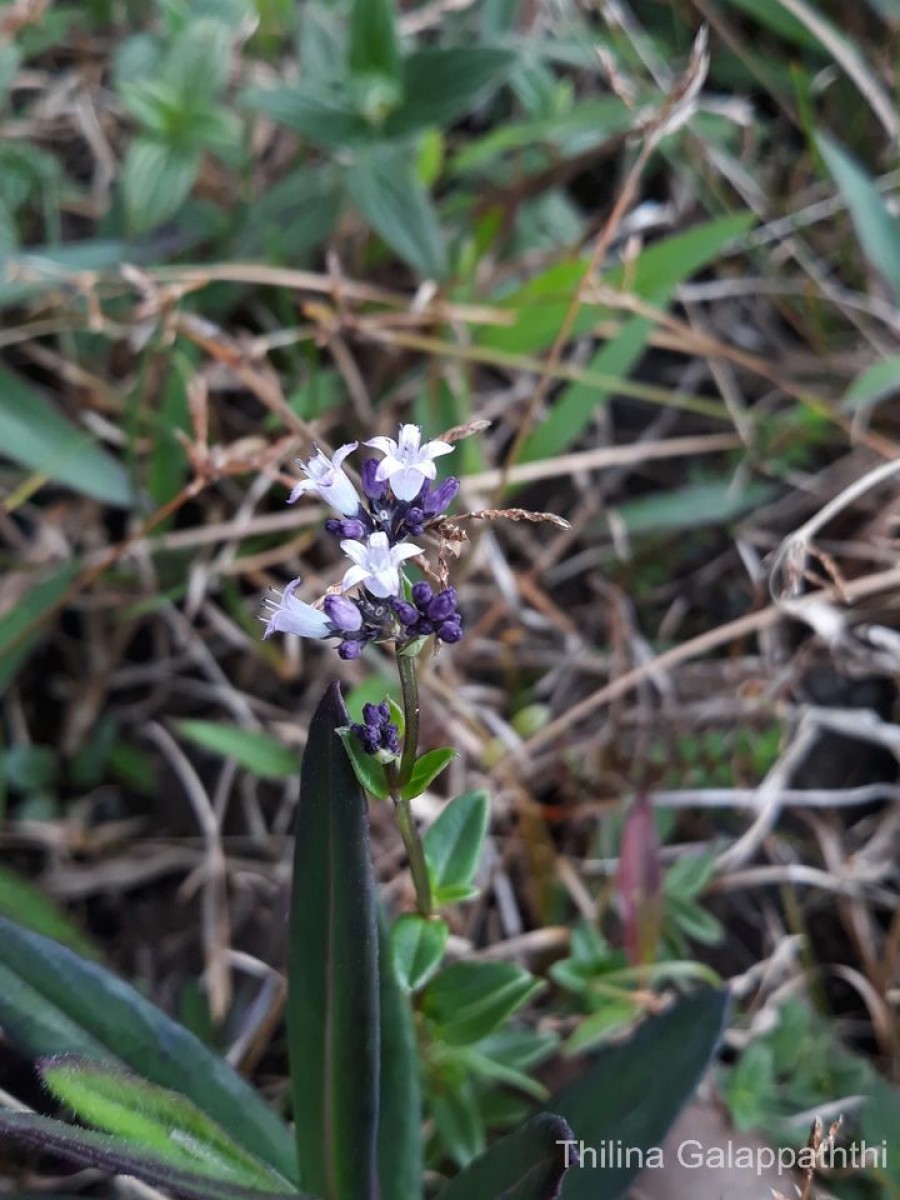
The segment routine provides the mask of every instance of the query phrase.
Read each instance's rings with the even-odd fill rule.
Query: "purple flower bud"
[[[390,723],[391,719],[391,711],[387,701],[382,701],[376,708],[382,723]]]
[[[413,636],[428,636],[434,632],[434,627],[433,623],[423,617],[421,618],[407,630],[407,633]]]
[[[340,595],[332,594],[326,596],[323,601],[323,608],[326,614],[336,629],[342,632],[356,632],[362,627],[363,617],[357,605],[352,600]]]
[[[380,743],[382,748],[393,754],[400,754],[399,732],[397,728],[392,722],[388,722],[381,728]]]
[[[419,614],[415,606],[405,601],[396,600],[393,605],[395,613],[402,624],[408,626],[416,622],[419,618]]]
[[[357,540],[364,538],[367,532],[367,528],[363,521],[357,518],[340,519],[330,518],[325,522],[325,530],[334,537]]]
[[[453,501],[460,490],[460,482],[458,478],[451,476],[436,487],[430,489],[423,498],[423,506],[425,513],[429,516],[434,516],[444,513]]]
[[[371,458],[362,463],[361,470],[361,482],[364,493],[371,501],[379,501],[384,497],[387,491],[387,481],[376,478],[379,467],[379,461]]]
[[[428,619],[436,623],[446,621],[454,612],[456,608],[457,596],[455,589],[451,587],[443,590],[433,597],[427,605],[425,611]]]
[[[381,723],[381,716],[378,705],[370,703],[365,703],[362,710],[365,725],[372,727],[379,727]]]
[[[419,536],[423,533],[425,514],[422,508],[413,506],[409,509],[404,517],[403,524],[405,532],[410,536]]]
[[[380,744],[380,738],[379,731],[367,725],[355,723],[351,725],[352,731],[362,745],[365,751],[370,754],[375,754],[379,748]]]
[[[437,634],[441,641],[450,644],[456,643],[460,641],[463,635],[461,624],[456,621],[445,621],[438,630]]]
[[[344,641],[338,647],[338,654],[344,660],[352,660],[360,657],[363,647],[363,643],[358,641]]]
[[[431,587],[427,582],[419,582],[414,585],[412,589],[412,598],[417,607],[422,611],[431,599],[433,594]]]

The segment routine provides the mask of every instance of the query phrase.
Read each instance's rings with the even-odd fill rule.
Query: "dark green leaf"
[[[457,962],[441,971],[429,984],[425,992],[422,1008],[425,1014],[436,1026],[438,1038],[450,1044],[466,1044],[475,1042],[489,1034],[538,992],[544,986],[521,967],[512,963],[490,962]]]
[[[201,720],[182,720],[175,723],[182,734],[194,743],[218,754],[236,759],[240,765],[262,778],[280,779],[295,775],[299,768],[299,755],[274,738],[262,732],[224,723]]]
[[[170,1090],[157,1087],[134,1075],[104,1064],[72,1056],[59,1056],[41,1061],[40,1074],[51,1093],[73,1111],[79,1119],[133,1144],[135,1150],[153,1153],[175,1168],[200,1172],[208,1176],[262,1191],[292,1194],[294,1187],[274,1171],[236,1144],[227,1133],[186,1098]]]
[[[162,66],[160,76],[161,81],[175,89],[188,109],[187,119],[191,110],[201,99],[211,100],[217,97],[227,81],[231,55],[231,36],[225,24],[211,17],[191,20],[175,41]]]
[[[486,1141],[484,1122],[481,1116],[478,1099],[471,1079],[464,1078],[444,1090],[434,1091],[429,1095],[431,1113],[442,1141],[452,1159],[460,1166],[465,1166],[484,1151]]]
[[[357,207],[375,232],[412,267],[423,276],[439,280],[446,272],[446,254],[442,236],[430,198],[416,175],[409,150],[402,146],[378,146],[359,155],[346,177],[348,191]]]
[[[70,588],[77,572],[73,565],[67,564],[48,578],[30,588],[28,594],[28,604],[14,605],[0,620],[0,692],[4,691],[44,632],[40,623],[45,615],[49,617]]]
[[[416,1200],[422,1195],[423,1161],[422,1101],[419,1074],[420,1069],[412,1007],[409,1000],[400,990],[393,967],[390,942],[383,913],[379,922],[379,955],[381,1046],[380,1099],[378,1139],[379,1190],[380,1200]]]
[[[358,77],[379,76],[394,80],[398,79],[400,67],[400,54],[393,0],[354,0],[352,9],[348,50],[348,65],[351,74]]]
[[[133,491],[127,475],[119,463],[95,442],[91,434],[71,422],[38,391],[12,372],[0,368],[0,454],[32,470],[113,506],[130,507],[134,500]]]
[[[384,767],[374,756],[367,753],[351,729],[347,728],[338,731],[359,784],[371,795],[377,799],[386,800],[390,794]]]
[[[449,934],[447,923],[438,918],[426,918],[418,914],[405,914],[396,921],[391,932],[391,942],[395,971],[399,985],[406,992],[412,992],[424,985],[437,969],[441,963]]]
[[[348,100],[335,94],[328,95],[321,88],[299,85],[270,88],[250,88],[242,94],[243,103],[304,136],[316,145],[332,149],[340,149],[369,142],[371,135],[370,128]]]
[[[379,1025],[378,960],[375,888],[369,852],[366,803],[337,730],[347,725],[348,716],[337,682],[329,686],[312,719],[302,765],[295,837],[294,884],[290,935],[288,1029],[295,1130],[303,1185],[329,1200],[352,1200],[373,1195],[376,1188],[376,1139],[378,1119]]]
[[[606,1047],[591,1058],[591,1065],[584,1075],[555,1095],[547,1104],[547,1112],[559,1113],[571,1126],[576,1138],[592,1148],[615,1142],[644,1151],[661,1144],[672,1123],[701,1080],[720,1039],[728,1003],[727,992],[706,989],[678,1000],[666,1013],[648,1019],[630,1039]],[[574,1170],[566,1178],[563,1200],[619,1200],[638,1171],[637,1155],[633,1155],[634,1165],[610,1166],[603,1171]]]
[[[195,180],[199,161],[198,152],[194,150],[184,151],[152,138],[136,138],[128,148],[121,178],[129,229],[132,234],[142,234],[154,229],[177,212],[188,196]]]
[[[291,1134],[255,1091],[224,1061],[129,986],[98,965],[85,961],[64,947],[0,917],[0,1022],[11,1042],[34,1056],[70,1053],[127,1066],[152,1082],[187,1096],[230,1133],[238,1143],[292,1180],[296,1173]]]
[[[558,1196],[563,1177],[570,1162],[574,1139],[571,1130],[563,1119],[551,1114],[538,1114],[515,1132],[502,1139],[462,1170],[440,1194],[440,1200],[553,1200]]]
[[[424,835],[424,848],[435,891],[446,894],[456,889],[464,895],[470,892],[488,825],[489,807],[487,792],[477,791],[463,794],[451,800]]]
[[[383,131],[386,136],[403,136],[434,126],[446,128],[475,107],[488,92],[502,83],[516,62],[516,52],[498,48],[473,46],[449,48],[430,47],[409,55],[404,61],[402,70],[403,102],[388,118]]]
[[[174,1167],[157,1155],[137,1148],[129,1142],[32,1114],[0,1110],[0,1135],[53,1153],[80,1164],[134,1177],[193,1200],[272,1200],[290,1195],[293,1200],[310,1200],[298,1193],[268,1192],[252,1189],[196,1171],[192,1171]]]
[[[418,758],[414,765],[409,781],[400,791],[404,799],[412,799],[422,794],[434,780],[449,764],[457,755],[457,751],[451,748],[440,748],[428,752]]]
[[[0,866],[0,915],[15,919],[19,924],[65,945],[83,956],[97,960],[102,957],[99,949],[88,936],[37,887],[28,880],[5,867]]]
[[[896,298],[900,298],[900,221],[890,212],[872,180],[856,160],[826,134],[816,134],[814,142],[846,201],[859,243],[870,264],[889,284]]]

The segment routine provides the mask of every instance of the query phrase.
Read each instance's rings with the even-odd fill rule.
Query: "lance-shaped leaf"
[[[502,1139],[462,1170],[440,1194],[439,1200],[556,1200],[567,1168],[576,1164],[574,1135],[565,1120],[552,1114],[538,1114],[515,1132]]]
[[[160,1155],[144,1150],[125,1140],[68,1125],[62,1122],[28,1113],[0,1110],[0,1138],[9,1138],[58,1155],[76,1163],[134,1177],[191,1200],[282,1200],[289,1195],[292,1200],[311,1200],[308,1196],[295,1192],[257,1190],[215,1175],[173,1165]]]
[[[422,1196],[423,1156],[422,1104],[416,1036],[410,1000],[402,992],[396,979],[387,925],[382,913],[379,923],[379,958],[381,1042],[380,1101],[378,1136],[378,1163],[380,1200],[416,1200]]]
[[[651,1147],[660,1145],[679,1112],[696,1089],[719,1042],[727,1009],[727,992],[710,989],[683,997],[664,1013],[645,1022],[630,1039],[606,1047],[595,1056],[588,1072],[551,1098],[547,1105],[548,1112],[560,1114],[572,1127],[575,1138],[590,1148],[616,1142],[644,1153],[627,1156],[632,1165],[610,1166],[603,1171],[575,1170],[566,1177],[563,1200],[619,1200],[639,1170],[639,1161]]]
[[[409,780],[401,790],[401,796],[405,799],[413,799],[422,794],[458,754],[453,748],[444,747],[427,752],[416,760]]]
[[[311,721],[303,762],[295,835],[294,880],[290,937],[288,1027],[295,1128],[303,1186],[328,1200],[363,1200],[376,1194],[376,1140],[378,1117],[379,1032],[378,961],[375,887],[369,851],[366,803],[337,730],[348,724],[349,717],[336,682],[329,687]]]
[[[40,1062],[40,1074],[48,1089],[83,1121],[134,1144],[135,1148],[160,1155],[174,1166],[203,1173],[266,1192],[293,1193],[293,1185],[241,1147],[218,1125],[186,1098],[167,1089],[163,1089],[120,1069],[72,1056],[60,1056]]]
[[[246,1148],[288,1178],[296,1178],[296,1164],[290,1132],[256,1092],[226,1063],[194,1036],[109,971],[83,959],[57,943],[0,917],[0,1024],[11,1041],[35,1057],[70,1053],[127,1066],[149,1081],[187,1096]]]

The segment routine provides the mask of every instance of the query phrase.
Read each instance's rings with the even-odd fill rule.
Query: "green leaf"
[[[439,1195],[439,1200],[552,1200],[557,1196],[574,1147],[572,1131],[561,1117],[544,1113],[534,1117],[516,1131],[500,1140],[461,1171]]]
[[[290,1132],[257,1094],[228,1064],[131,987],[100,966],[88,962],[52,940],[25,930],[0,916],[0,1022],[11,1042],[35,1057],[67,1053],[127,1066],[148,1080],[190,1098],[244,1147],[288,1178],[295,1179],[296,1169]]]
[[[0,367],[0,455],[29,469],[112,506],[128,508],[134,504],[134,494],[127,475],[119,463],[95,442],[91,434],[71,422],[37,390],[13,373]]]
[[[348,63],[350,74],[362,78],[369,76],[382,76],[388,79],[398,80],[400,70],[400,52],[393,0],[354,0],[351,15],[348,51]]]
[[[460,1166],[464,1166],[485,1150],[485,1125],[479,1110],[478,1099],[472,1080],[465,1078],[454,1082],[453,1086],[431,1092],[429,1096],[430,1110],[441,1139],[452,1159]]]
[[[362,788],[375,798],[381,800],[387,799],[390,793],[384,766],[372,755],[368,754],[350,728],[345,728],[337,731],[347,752],[356,778]]]
[[[337,682],[328,688],[311,721],[302,767],[296,826],[290,937],[288,1031],[295,1130],[303,1185],[327,1200],[353,1200],[375,1194],[379,1056],[379,994],[375,888],[369,851],[366,803],[337,730],[349,721]]]
[[[129,1142],[32,1114],[0,1110],[0,1136],[33,1146],[39,1150],[48,1151],[80,1164],[134,1177],[193,1200],[271,1200],[275,1196],[283,1197],[286,1193],[261,1192],[196,1171],[174,1167],[160,1156],[137,1148]],[[311,1200],[295,1192],[290,1194],[294,1200]]]
[[[458,752],[451,748],[440,748],[428,752],[418,758],[414,765],[408,782],[401,790],[401,794],[404,799],[412,799],[422,794],[439,774],[445,769],[454,758],[458,756]]]
[[[447,128],[481,102],[486,94],[503,83],[519,57],[514,51],[485,46],[446,48],[430,47],[411,54],[403,60],[402,75],[403,102],[386,120],[383,132],[387,137],[404,136],[433,127]]]
[[[175,723],[181,734],[197,745],[226,757],[234,758],[239,764],[259,777],[273,779],[287,778],[297,773],[299,766],[299,756],[276,739],[262,732],[224,723],[203,720],[185,719]]]
[[[406,147],[381,145],[360,154],[347,173],[346,182],[349,194],[374,231],[414,269],[426,278],[439,279],[445,274],[447,266],[444,242],[430,198],[416,175],[411,153]]]
[[[458,796],[448,804],[427,831],[423,840],[425,853],[431,874],[435,894],[446,895],[455,890],[469,895],[488,827],[489,805],[487,792],[475,791]]]
[[[213,18],[206,17],[192,20],[174,42],[161,68],[160,80],[175,89],[188,109],[187,119],[200,100],[215,100],[227,81],[231,55],[231,36],[226,25]]]
[[[98,960],[102,957],[101,951],[87,935],[37,887],[10,869],[0,865],[0,915],[16,920],[19,924],[46,937],[51,938],[85,957]]]
[[[395,972],[400,987],[409,994],[423,986],[439,967],[446,947],[449,931],[447,924],[439,918],[426,918],[418,914],[405,914],[396,921],[391,932],[391,945]]]
[[[896,298],[900,298],[900,221],[889,212],[883,199],[869,176],[854,158],[826,134],[815,134],[815,145],[846,201],[859,243],[870,264],[889,284]]]
[[[28,603],[14,605],[0,620],[0,693],[5,690],[44,633],[40,623],[45,616],[50,617],[69,589],[77,573],[77,568],[71,564],[67,564],[48,578],[34,585],[28,592]]]
[[[435,1024],[437,1038],[449,1044],[469,1044],[485,1037],[532,998],[544,985],[518,964],[497,962],[458,962],[442,970],[429,984],[424,994],[421,1011]]]
[[[136,1149],[157,1154],[173,1167],[202,1172],[208,1176],[266,1192],[291,1194],[295,1188],[276,1172],[239,1147],[227,1133],[186,1098],[171,1090],[160,1088],[121,1070],[73,1056],[62,1056],[43,1060],[39,1067],[41,1077],[52,1094],[70,1108],[81,1120],[133,1143]]]
[[[728,1002],[727,992],[709,989],[684,997],[663,1014],[648,1019],[630,1039],[607,1046],[591,1058],[591,1065],[585,1074],[551,1098],[546,1111],[560,1114],[570,1125],[576,1138],[592,1148],[617,1142],[644,1152],[662,1143],[673,1121],[696,1089],[720,1040]],[[609,1166],[603,1171],[575,1170],[565,1180],[565,1200],[619,1200],[638,1171],[638,1154],[629,1156],[629,1165]]]
[[[724,480],[711,480],[698,482],[660,492],[650,493],[627,502],[616,509],[616,514],[631,535],[665,532],[711,526],[723,526],[773,498],[777,493],[777,485],[753,480],[736,485],[732,476]]]
[[[381,912],[379,923],[379,955],[381,1050],[378,1144],[379,1200],[416,1200],[422,1195],[423,1161],[422,1100],[419,1076],[420,1069],[416,1035],[411,1004],[399,987],[394,969],[386,922]]]
[[[314,144],[329,149],[342,149],[368,143],[371,137],[371,128],[345,97],[337,94],[327,94],[319,87],[299,84],[272,88],[251,88],[243,91],[241,99],[247,107],[263,113],[279,123],[301,134]]]
[[[197,150],[184,151],[150,138],[136,138],[128,148],[121,178],[129,229],[132,234],[139,235],[153,230],[179,210],[190,192],[196,177],[199,160]]]
[[[857,411],[871,407],[900,390],[900,355],[893,355],[875,364],[863,371],[854,381],[843,396],[841,406],[844,411]]]

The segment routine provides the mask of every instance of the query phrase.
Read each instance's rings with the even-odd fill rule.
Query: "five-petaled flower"
[[[434,480],[436,475],[435,458],[453,452],[453,445],[440,440],[434,440],[421,445],[421,429],[415,424],[401,424],[398,440],[383,436],[374,437],[364,444],[381,451],[385,456],[378,466],[375,481],[389,481],[392,492],[400,500],[409,502],[417,497],[426,480]]]
[[[264,602],[269,614],[264,618],[267,622],[263,637],[267,638],[276,632],[292,633],[306,638],[323,639],[334,635],[333,623],[325,613],[311,605],[298,599],[294,594],[302,580],[298,577],[286,586],[280,598],[270,597]]]
[[[315,491],[331,507],[347,517],[355,517],[361,506],[360,499],[351,481],[342,468],[344,459],[358,447],[357,441],[339,447],[331,460],[317,447],[314,455],[306,461],[296,460],[308,478],[296,484],[289,497],[289,503],[294,503],[304,492]]]
[[[344,591],[362,583],[372,595],[379,598],[397,597],[400,592],[399,565],[404,561],[422,553],[421,548],[409,542],[391,546],[387,533],[381,531],[371,534],[365,542],[348,539],[341,542],[341,548],[354,564],[345,573],[341,586]]]

